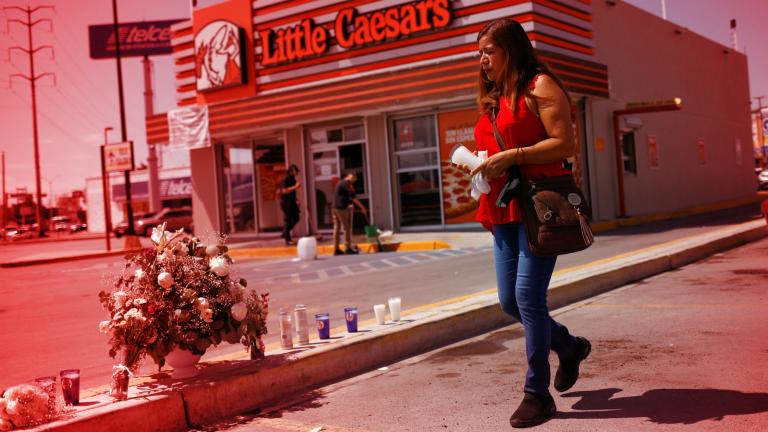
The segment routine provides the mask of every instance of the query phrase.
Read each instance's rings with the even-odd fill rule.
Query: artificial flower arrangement
[[[231,272],[232,260],[227,253],[228,249],[220,238],[219,244],[203,244],[199,239],[185,235],[183,231],[167,232],[164,224],[153,229],[151,239],[156,247],[144,249],[141,253],[126,258],[127,262],[115,281],[112,292],[101,292],[98,297],[111,318],[99,324],[100,331],[110,334],[110,357],[115,358],[119,353],[123,354],[123,363],[114,369],[113,386],[117,375],[126,382],[122,385],[127,388],[127,375],[135,371],[142,357],[150,356],[160,368],[164,365],[166,356],[175,348],[201,355],[211,346],[222,342],[241,343],[251,350],[251,358],[263,357],[265,348],[261,338],[267,333],[268,294],[246,289],[246,280],[234,278]]]
[[[54,420],[66,411],[63,399],[55,395],[55,385],[48,389],[32,384],[21,384],[6,389],[0,396],[0,431],[4,432],[19,428],[23,428],[40,425]]]

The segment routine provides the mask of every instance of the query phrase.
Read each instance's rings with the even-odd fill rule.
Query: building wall
[[[627,103],[682,97],[682,109],[678,111],[632,115],[642,120],[642,126],[635,131],[638,174],[625,174],[626,213],[630,216],[656,213],[746,197],[754,193],[755,183],[750,148],[749,97],[747,62],[746,56],[623,2],[617,2],[614,7],[600,1],[593,3],[596,60],[607,65],[610,72],[610,100],[592,100],[590,160],[595,166],[592,179],[596,194],[597,219],[609,219],[618,215],[618,199],[612,111],[625,108]],[[648,134],[657,136],[659,160],[658,170],[649,167],[647,140]],[[699,163],[697,143],[698,138],[704,139],[706,160],[704,164]],[[605,149],[598,152],[595,145],[598,139],[604,139]],[[740,156],[735,146],[738,139],[741,143]]]

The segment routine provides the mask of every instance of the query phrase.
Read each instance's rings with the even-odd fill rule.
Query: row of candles
[[[299,346],[309,344],[309,332],[307,312],[305,305],[297,305],[294,310],[293,320],[288,312],[280,311],[281,348],[286,349],[293,348],[293,337],[295,332]],[[318,337],[322,340],[330,338],[330,312],[315,314],[315,319],[318,332]],[[345,307],[344,310],[347,332],[354,333],[358,331],[358,307]],[[392,321],[399,322],[402,302],[400,297],[392,297],[387,300]],[[375,304],[373,309],[377,324],[382,325],[386,323],[386,304]]]

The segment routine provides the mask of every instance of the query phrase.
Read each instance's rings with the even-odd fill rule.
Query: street
[[[280,309],[290,310],[296,304],[306,304],[310,313],[331,312],[331,327],[341,325],[340,314],[345,306],[356,305],[360,308],[360,320],[373,318],[372,304],[385,302],[389,296],[400,295],[405,310],[479,292],[496,287],[491,251],[486,247],[471,247],[454,250],[406,253],[366,254],[339,257],[323,256],[315,262],[293,262],[289,259],[267,260],[241,260],[235,266],[236,272],[249,281],[249,287],[269,291],[271,296],[269,330],[265,343],[277,341],[279,335],[278,314]],[[106,316],[98,301],[97,292],[110,287],[110,274],[115,274],[123,264],[122,258],[115,257],[14,268],[0,269],[0,295],[4,299],[0,311],[0,342],[4,348],[0,353],[0,388],[70,368],[81,368],[83,389],[106,385],[114,361],[107,356],[107,336],[99,333],[96,326]],[[722,212],[615,230],[598,236],[596,244],[585,252],[559,258],[556,272],[597,260],[708,231],[725,224],[753,219],[759,216],[754,205]],[[242,346],[225,344],[209,350],[203,360],[242,351]],[[149,361],[141,372],[151,373],[154,367]],[[23,245],[10,245],[17,253],[23,255]],[[74,248],[87,242],[70,242]],[[489,236],[478,231],[469,236]]]
[[[764,263],[768,254],[768,238],[554,311],[553,316],[573,333],[589,337],[593,346],[591,355],[582,365],[580,378],[575,387],[563,394],[553,393],[558,410],[556,417],[537,429],[549,431],[765,431],[768,426],[768,373],[764,367],[768,354],[766,311],[768,307],[768,272]],[[523,332],[519,323],[508,327],[434,351],[299,396],[294,400],[255,414],[230,419],[203,429],[236,432],[321,431],[332,432],[414,431],[511,431],[507,420],[521,399],[526,364]],[[554,353],[550,359],[553,371],[558,365]]]

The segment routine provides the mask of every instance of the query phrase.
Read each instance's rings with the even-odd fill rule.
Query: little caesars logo
[[[200,30],[195,37],[196,75],[197,90],[203,90],[215,89],[244,83],[243,78],[240,29],[232,23],[224,20],[217,20],[208,24]]]

